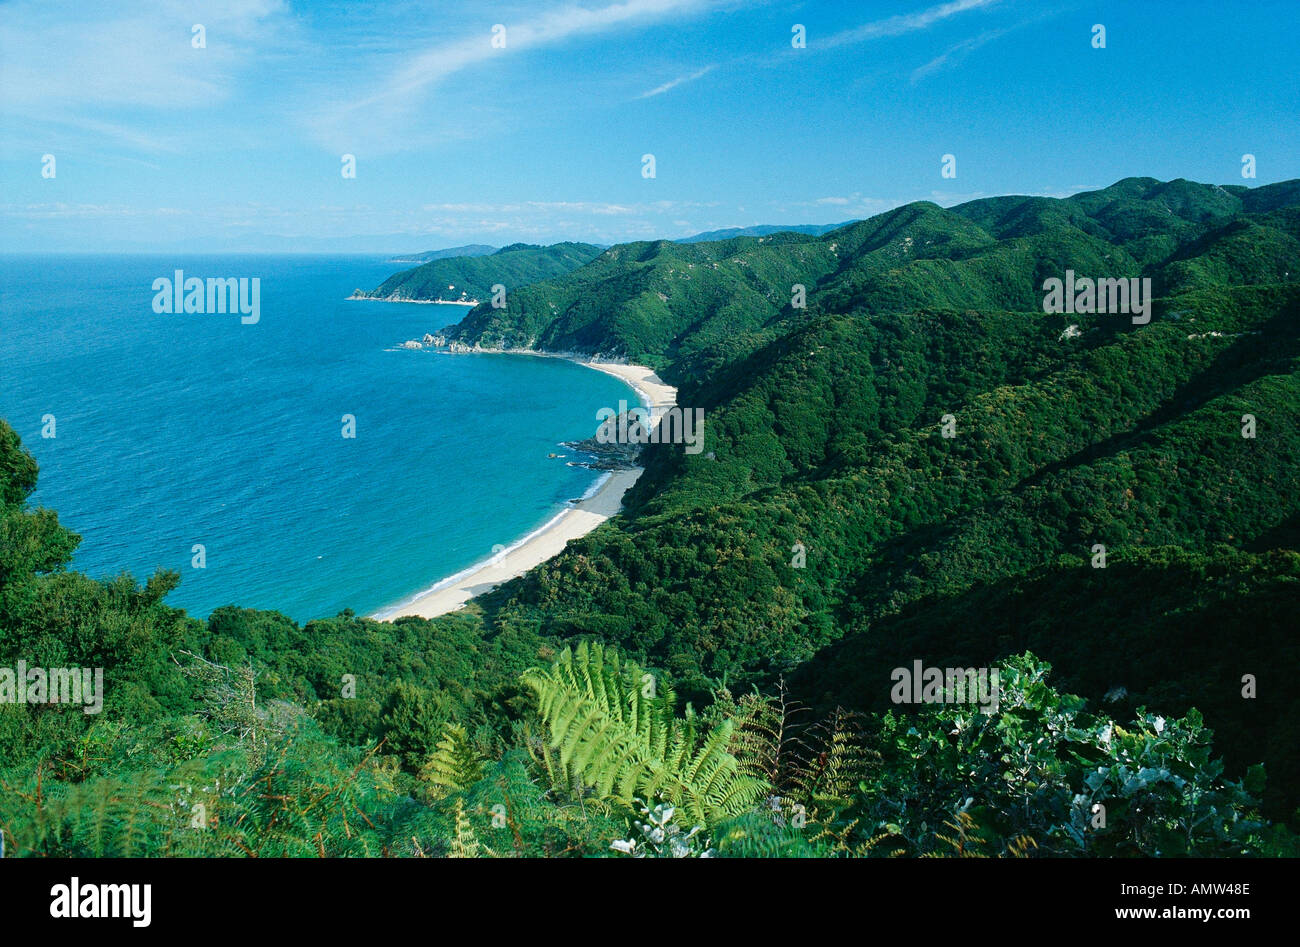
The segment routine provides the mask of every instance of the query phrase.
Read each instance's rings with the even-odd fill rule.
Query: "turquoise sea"
[[[277,610],[301,622],[350,608],[364,615],[398,602],[514,543],[592,488],[600,475],[565,463],[579,458],[558,444],[594,434],[597,409],[636,399],[629,386],[612,377],[563,360],[509,355],[457,355],[398,346],[461,319],[464,307],[346,301],[353,288],[371,288],[404,266],[372,257],[244,256],[15,256],[0,257],[0,411],[41,466],[34,504],[56,509],[62,522],[83,537],[71,567],[100,578],[128,571],[142,581],[158,567],[179,570],[183,581],[167,601],[202,618],[221,604]],[[187,276],[260,279],[260,319],[244,325],[238,313],[155,314],[153,282],[179,269]],[[345,438],[343,415],[355,417],[355,438]],[[205,568],[194,568],[194,545],[204,546]]]

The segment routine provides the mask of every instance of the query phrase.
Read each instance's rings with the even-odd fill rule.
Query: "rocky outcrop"
[[[586,456],[588,459],[581,461],[569,461],[569,465],[604,471],[639,469],[640,464],[638,460],[643,445],[625,442],[602,442],[593,437],[579,441],[562,442],[562,446]]]

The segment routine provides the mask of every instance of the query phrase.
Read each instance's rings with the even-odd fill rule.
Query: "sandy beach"
[[[651,426],[657,424],[666,410],[676,405],[676,389],[667,385],[648,367],[620,363],[587,361],[574,359],[589,367],[616,376],[628,383],[637,393],[643,403],[651,412]]]
[[[624,495],[640,476],[641,469],[613,471],[593,495],[571,504],[542,528],[517,545],[473,567],[403,604],[384,609],[370,617],[389,620],[408,615],[430,618],[459,609],[474,597],[523,574],[559,554],[570,540],[583,536],[620,511]],[[575,358],[580,363],[623,379],[636,391],[644,406],[650,409],[652,427],[662,416],[662,412],[676,404],[676,389],[666,385],[650,368],[619,363],[589,361]],[[593,432],[597,422],[593,416]]]

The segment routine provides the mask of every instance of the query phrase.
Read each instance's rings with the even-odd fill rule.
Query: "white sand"
[[[651,426],[655,426],[662,417],[663,412],[676,405],[677,389],[667,385],[650,369],[646,367],[618,363],[586,361],[579,360],[581,364],[617,377],[625,381],[638,393],[643,403],[651,412]]]
[[[562,552],[569,541],[587,534],[621,510],[623,496],[639,477],[642,470],[615,470],[592,496],[572,504],[542,528],[517,546],[481,563],[399,606],[382,610],[370,617],[387,621],[408,615],[432,618],[461,608],[472,598],[525,573]],[[649,368],[618,363],[596,362],[574,359],[580,363],[623,379],[634,389],[651,412],[651,425],[656,424],[663,411],[676,404],[676,389],[667,385]]]

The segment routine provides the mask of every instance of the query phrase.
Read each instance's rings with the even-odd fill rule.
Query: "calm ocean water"
[[[57,510],[62,522],[83,537],[71,566],[98,578],[128,571],[142,581],[158,567],[177,569],[183,580],[168,602],[203,617],[220,604],[275,609],[301,621],[351,608],[363,614],[397,602],[488,556],[537,527],[594,484],[598,474],[546,456],[562,441],[593,435],[596,409],[636,397],[614,377],[557,359],[399,350],[400,343],[459,320],[460,307],[344,301],[353,288],[374,286],[403,267],[368,257],[204,256],[0,256],[0,413],[17,431],[42,468],[34,503]],[[154,314],[151,284],[179,268],[189,277],[258,277],[261,290],[259,323],[243,325],[238,314]],[[194,544],[206,548],[206,569],[192,567]],[[342,437],[345,414],[355,415],[356,438]],[[54,415],[56,437],[41,437],[45,415]]]

